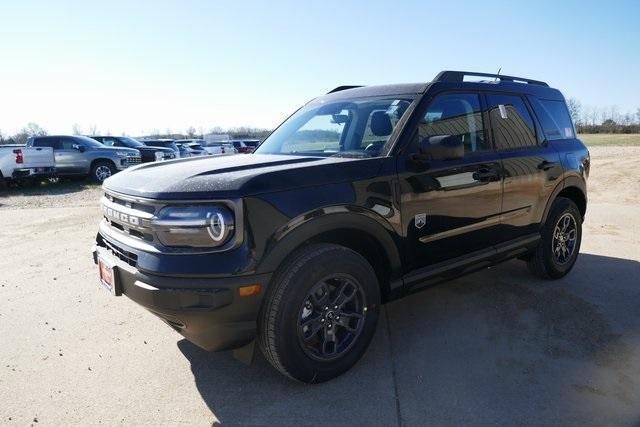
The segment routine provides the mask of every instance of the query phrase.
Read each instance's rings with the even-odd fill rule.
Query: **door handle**
[[[539,164],[538,164],[537,168],[541,170],[548,170],[557,166],[559,166],[559,162],[554,162],[545,160]]]
[[[473,180],[485,182],[490,181],[498,177],[498,173],[496,169],[486,167],[482,167],[472,174]]]

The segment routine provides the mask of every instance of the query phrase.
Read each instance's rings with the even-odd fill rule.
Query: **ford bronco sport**
[[[94,253],[102,285],[116,295],[124,294],[152,312],[193,343],[207,350],[237,349],[237,356],[248,358],[256,341],[269,362],[281,373],[304,382],[323,382],[345,372],[360,359],[372,339],[382,304],[429,285],[518,257],[538,276],[554,280],[569,273],[577,259],[587,202],[586,181],[589,171],[589,152],[577,138],[562,93],[537,80],[499,75],[445,71],[429,83],[365,87],[343,86],[307,103],[277,128],[252,154],[218,158],[200,157],[139,165],[104,181],[103,213]],[[469,83],[468,75],[487,79]]]

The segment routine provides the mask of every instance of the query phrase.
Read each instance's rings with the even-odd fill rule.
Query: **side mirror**
[[[85,152],[86,148],[83,146],[78,144],[74,144],[73,147],[75,149],[82,153]]]
[[[427,159],[440,161],[447,160],[456,160],[464,158],[464,145],[461,137],[457,135],[438,135],[425,138],[420,142],[420,152],[422,156]]]

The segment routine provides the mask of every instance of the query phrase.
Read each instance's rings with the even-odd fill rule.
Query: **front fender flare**
[[[335,206],[322,208],[310,213],[296,217],[275,232],[265,251],[265,255],[257,267],[258,272],[274,272],[291,252],[315,237],[327,232],[343,229],[348,229],[366,233],[377,241],[384,251],[389,262],[390,272],[390,278],[394,280],[401,276],[402,266],[400,253],[396,242],[393,237],[395,233],[391,225],[378,215],[365,209],[345,206]]]

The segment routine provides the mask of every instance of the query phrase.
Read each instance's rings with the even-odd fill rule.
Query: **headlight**
[[[161,209],[156,218],[152,222],[152,226],[158,238],[163,245],[175,247],[216,247],[225,244],[233,235],[235,226],[232,212],[221,206],[199,206],[177,207],[170,206]]]
[[[120,157],[127,157],[131,155],[133,155],[132,154],[126,151],[116,151],[116,153],[115,154]]]

